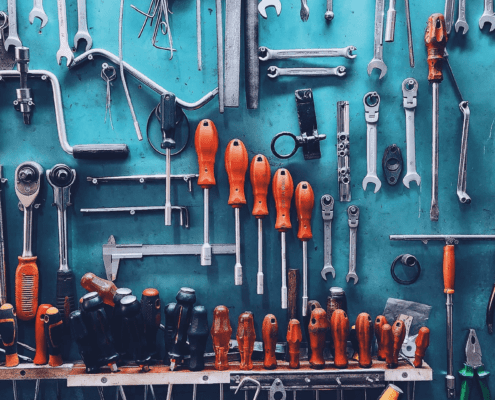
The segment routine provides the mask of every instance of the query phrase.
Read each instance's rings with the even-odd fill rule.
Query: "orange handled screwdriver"
[[[257,218],[258,224],[258,262],[257,285],[257,294],[263,294],[263,242],[262,238],[263,234],[262,227],[262,220],[268,213],[267,200],[268,188],[271,176],[270,166],[266,157],[261,154],[257,154],[252,160],[250,168],[250,180],[253,187],[253,192],[254,198],[252,214]]]
[[[297,237],[302,241],[303,247],[303,285],[302,308],[302,315],[306,317],[308,300],[308,275],[307,252],[307,242],[313,237],[311,229],[311,216],[314,205],[314,194],[311,186],[308,182],[304,181],[297,185],[295,193],[295,203],[299,225]]]
[[[266,369],[275,369],[277,366],[276,353],[275,355],[276,346],[278,335],[278,323],[276,318],[273,314],[269,314],[265,316],[262,325],[262,335],[264,354],[264,358],[263,367]]]
[[[455,278],[455,256],[454,245],[444,245],[443,264],[443,269],[444,291],[446,295],[446,314],[447,318],[446,322],[447,328],[447,333],[446,337],[447,341],[447,373],[446,378],[447,398],[455,398],[456,394],[455,390],[456,386],[453,363],[453,298]]]
[[[212,338],[212,343],[215,354],[215,370],[227,370],[229,367],[228,355],[230,339],[232,334],[232,328],[230,324],[229,311],[227,307],[219,304],[213,311],[213,320],[210,331]]]
[[[426,350],[429,346],[430,330],[426,327],[422,327],[419,331],[418,335],[415,342],[416,345],[415,358],[413,363],[415,368],[420,368],[422,365]]]
[[[35,356],[33,362],[36,365],[43,365],[47,364],[48,360],[47,345],[44,328],[44,322],[45,314],[48,309],[52,307],[50,304],[41,304],[38,308],[35,323],[35,329],[36,351]]]
[[[244,190],[245,177],[248,166],[248,154],[243,142],[238,139],[232,139],[227,146],[225,154],[225,164],[230,186],[230,194],[228,204],[234,208],[235,212],[236,261],[235,268],[235,285],[242,285],[242,266],[240,260],[240,209],[246,202]]]
[[[100,297],[104,303],[112,307],[115,307],[114,297],[118,289],[114,283],[108,280],[103,279],[98,277],[92,273],[86,273],[81,279],[80,283],[83,288],[89,292],[97,292]]]
[[[377,342],[378,345],[377,356],[379,360],[385,360],[385,351],[382,340],[382,326],[389,323],[387,321],[385,317],[386,316],[380,315],[376,317],[374,325],[374,329],[375,335]]]
[[[215,157],[218,149],[218,133],[214,124],[211,120],[205,119],[198,124],[195,135],[195,147],[198,158],[199,170],[198,185],[204,190],[204,241],[201,252],[201,266],[207,266],[211,265],[211,258],[212,250],[209,241],[209,189],[216,184],[214,172]]]
[[[23,245],[23,249],[22,256],[18,257],[19,261],[15,276],[15,296],[17,317],[21,320],[27,321],[33,319],[36,315],[38,304],[39,272],[36,262],[37,257],[33,255],[32,248],[32,225],[34,203],[40,191],[41,184],[43,173],[43,169],[38,163],[32,162],[26,162],[21,164],[16,168],[15,175],[15,191],[18,198],[24,214]]]
[[[253,368],[252,356],[254,349],[254,345],[256,337],[255,329],[254,324],[254,317],[252,312],[247,311],[241,314],[238,319],[238,325],[237,330],[236,337],[239,347],[239,351],[241,359],[239,366],[240,370],[252,370]]]
[[[287,288],[286,243],[285,233],[292,228],[290,217],[290,207],[294,189],[292,177],[287,169],[282,168],[277,170],[274,176],[272,186],[273,195],[275,202],[277,215],[276,220],[275,227],[281,234],[282,287],[281,290],[281,309],[287,309]]]
[[[294,369],[298,369],[300,366],[300,346],[302,339],[302,333],[300,324],[297,319],[292,319],[289,321],[286,338],[288,343],[289,355],[289,368]]]
[[[49,366],[54,367],[61,366],[63,363],[61,352],[63,341],[63,331],[64,333],[63,319],[58,309],[54,307],[51,307],[45,311],[44,323],[45,335],[47,341],[48,352],[49,356],[48,361]]]

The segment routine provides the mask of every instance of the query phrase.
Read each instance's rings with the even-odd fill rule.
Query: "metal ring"
[[[404,285],[409,285],[415,283],[418,279],[420,275],[421,271],[420,263],[419,262],[415,256],[402,254],[395,258],[391,266],[391,274],[393,279],[398,283]],[[395,267],[397,263],[400,259],[401,263],[401,264],[410,267],[417,267],[417,273],[412,279],[408,280],[403,280],[399,278],[398,277],[395,273]],[[408,256],[413,258],[415,260],[414,264],[409,265],[405,263],[404,264],[403,258],[404,256]]]
[[[277,134],[276,134],[272,140],[271,143],[271,149],[273,154],[278,158],[283,159],[287,159],[291,157],[295,154],[299,147],[300,147],[299,142],[296,136],[290,132],[281,132]],[[284,136],[288,136],[292,138],[294,142],[294,148],[291,153],[283,155],[279,154],[276,150],[275,147],[275,143],[279,138]]]

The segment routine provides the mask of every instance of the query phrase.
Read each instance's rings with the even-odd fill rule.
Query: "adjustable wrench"
[[[484,12],[482,16],[479,21],[479,26],[482,30],[486,22],[490,23],[490,32],[492,32],[495,28],[495,16],[493,6],[493,0],[484,0]],[[9,15],[10,13],[10,1],[9,3]]]
[[[16,1],[17,0],[8,0],[8,6],[9,28],[9,33],[8,37],[4,42],[5,49],[7,52],[12,44],[14,47],[21,47],[22,43],[18,36],[17,29]]]
[[[33,3],[33,8],[30,13],[29,16],[29,21],[32,25],[34,23],[34,19],[36,18],[40,19],[41,23],[40,30],[47,24],[48,20],[48,18],[43,8],[43,0],[34,0]]]
[[[445,21],[445,25],[447,34],[450,34],[452,27],[454,23],[454,12],[455,0],[445,0],[445,9],[444,13]]]
[[[387,67],[383,60],[383,32],[384,10],[384,4],[385,0],[376,0],[375,15],[374,43],[374,54],[373,58],[368,65],[367,69],[368,75],[371,75],[372,71],[376,68],[380,70],[380,74],[379,79],[383,78],[387,71]]]
[[[458,19],[456,23],[455,24],[455,29],[457,33],[461,27],[462,29],[463,27],[463,34],[467,33],[469,29],[469,27],[466,20],[466,0],[459,0],[459,6]]]
[[[340,66],[333,68],[317,68],[313,67],[305,68],[279,68],[275,66],[269,66],[267,76],[273,79],[282,76],[337,76],[342,77],[346,75],[346,69],[344,66]]]
[[[79,40],[86,40],[86,47],[85,51],[89,51],[92,46],[92,39],[88,31],[87,21],[86,4],[86,0],[77,0],[78,10],[78,30],[74,37],[74,48],[77,49]]]
[[[324,223],[324,266],[321,272],[322,279],[327,280],[326,274],[330,272],[335,280],[335,270],[332,264],[332,252],[331,229],[333,216],[333,212],[334,200],[332,196],[328,194],[324,194],[321,199],[322,212],[322,216]]]
[[[464,204],[469,204],[471,200],[470,196],[466,193],[467,177],[467,158],[468,136],[469,129],[470,111],[467,101],[462,101],[459,105],[460,110],[463,114],[464,117],[463,122],[463,127],[461,143],[461,147],[459,167],[457,189],[457,194],[460,202]]]
[[[67,61],[67,68],[71,65],[74,59],[74,56],[68,42],[68,34],[66,10],[66,4],[65,0],[57,0],[59,27],[60,47],[56,54],[56,58],[59,65],[61,65],[61,58],[65,57]]]
[[[359,222],[359,216],[360,212],[358,207],[354,205],[350,205],[347,211],[348,213],[348,222],[350,230],[350,237],[349,260],[349,271],[346,276],[346,280],[347,284],[352,278],[354,281],[354,285],[358,283],[358,277],[356,273],[356,261],[357,255],[356,251],[357,247],[357,229]]]
[[[402,82],[403,102],[403,106],[405,111],[406,123],[406,134],[407,156],[407,172],[403,179],[403,183],[409,190],[411,181],[415,181],[419,187],[421,183],[421,179],[419,175],[416,171],[415,148],[415,109],[417,105],[417,98],[418,82],[413,78],[407,78]]]
[[[377,92],[369,92],[363,97],[363,102],[365,109],[365,118],[367,126],[367,174],[362,182],[363,190],[366,190],[368,183],[375,183],[375,188],[374,193],[377,193],[381,187],[381,182],[377,175],[377,124],[379,117],[379,110],[380,98]]]
[[[276,60],[298,58],[328,57],[344,57],[351,60],[357,56],[351,53],[357,49],[353,46],[349,46],[341,48],[317,49],[296,49],[278,50],[274,50],[264,46],[260,46],[258,52],[260,61]]]

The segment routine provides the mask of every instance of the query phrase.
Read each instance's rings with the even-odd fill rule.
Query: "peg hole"
[[[26,371],[25,370],[21,370],[20,373],[21,376],[25,376],[26,375]]]
[[[208,120],[204,120],[203,122],[203,126],[209,126],[209,121]]]
[[[263,160],[261,156],[258,156],[257,158],[257,162],[262,162],[262,160]]]

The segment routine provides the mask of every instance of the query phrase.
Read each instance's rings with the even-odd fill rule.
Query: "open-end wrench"
[[[372,71],[376,68],[380,70],[380,75],[379,79],[383,78],[387,71],[387,67],[383,60],[383,32],[384,10],[384,4],[385,0],[376,0],[375,15],[374,43],[374,53],[373,58],[368,65],[367,69],[368,75],[371,75]]]
[[[470,196],[466,193],[467,177],[467,158],[468,136],[469,130],[470,110],[467,101],[462,101],[459,105],[460,110],[463,114],[464,117],[463,122],[463,126],[461,144],[460,160],[459,165],[458,179],[457,188],[457,194],[460,202],[464,204],[469,204],[471,200]]]
[[[88,31],[87,21],[86,4],[86,0],[77,0],[78,10],[78,30],[74,37],[74,48],[77,49],[79,40],[86,40],[86,47],[85,51],[89,51],[92,46],[92,39]]]
[[[421,178],[416,170],[415,149],[415,111],[417,104],[417,100],[418,82],[413,78],[407,78],[402,82],[403,102],[403,106],[405,111],[406,125],[407,164],[407,172],[403,179],[403,183],[409,190],[411,181],[415,181],[419,187],[421,183]]]
[[[340,66],[333,68],[317,68],[313,67],[305,68],[279,68],[275,66],[269,66],[267,76],[272,79],[281,76],[337,76],[342,77],[346,75],[346,69],[344,66]]]
[[[349,271],[346,276],[346,280],[347,284],[352,278],[354,282],[354,285],[358,283],[358,277],[356,273],[357,243],[357,229],[359,222],[359,217],[360,211],[358,207],[354,205],[348,206],[348,222],[350,230],[350,236],[349,259]]]
[[[327,280],[326,274],[330,272],[335,280],[335,270],[332,264],[332,252],[331,229],[333,216],[333,212],[334,200],[332,196],[328,194],[324,194],[321,199],[322,215],[324,226],[324,266],[321,272],[322,279]]]
[[[278,16],[280,15],[282,7],[281,2],[280,0],[261,0],[261,1],[258,5],[258,10],[261,16],[265,19],[267,19],[267,17],[266,8],[270,7],[274,7]]]
[[[454,14],[455,0],[445,0],[445,9],[444,13],[446,30],[447,34],[450,34],[452,27],[454,24]]]
[[[463,34],[465,34],[468,32],[469,28],[468,24],[466,20],[466,0],[459,0],[459,6],[458,19],[455,24],[455,28],[456,32],[459,32],[459,29],[463,28]]]
[[[351,60],[357,56],[351,53],[357,49],[353,46],[349,46],[342,48],[318,49],[298,49],[278,50],[274,50],[261,45],[258,51],[260,61],[276,60],[298,58],[334,57],[344,57]]]
[[[66,0],[57,0],[58,15],[59,25],[59,29],[60,47],[56,54],[56,58],[59,65],[61,65],[61,58],[65,57],[67,61],[67,68],[71,65],[74,59],[74,55],[69,45],[68,40],[67,16],[66,11]]]
[[[482,30],[486,22],[490,23],[490,32],[492,32],[495,28],[495,16],[493,6],[493,0],[484,0],[484,11],[479,21],[479,26]],[[10,0],[9,2],[9,15],[10,13]]]
[[[48,20],[48,18],[43,8],[43,0],[34,0],[33,3],[33,8],[30,13],[29,16],[29,21],[32,25],[34,23],[34,19],[36,18],[40,19],[41,23],[40,30],[47,24]]]
[[[377,124],[379,117],[379,110],[380,98],[377,92],[369,92],[363,97],[363,102],[365,109],[365,118],[367,126],[367,174],[362,182],[363,190],[366,190],[368,183],[372,183],[375,184],[375,188],[374,193],[377,193],[381,187],[381,182],[377,175]]]
[[[16,1],[17,0],[8,0],[8,6],[9,28],[9,33],[8,37],[4,42],[5,49],[7,52],[12,44],[14,47],[21,47],[22,43],[18,36],[17,29]]]

